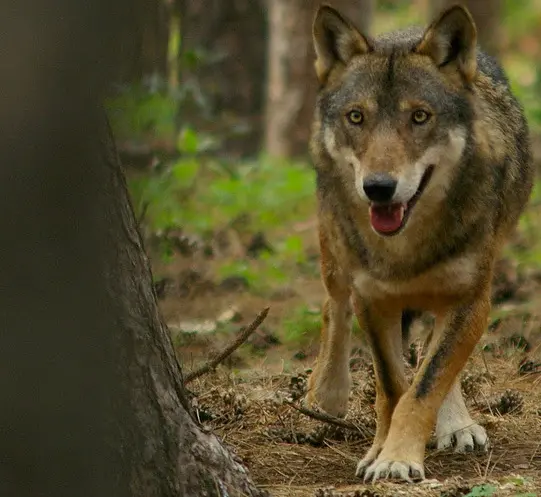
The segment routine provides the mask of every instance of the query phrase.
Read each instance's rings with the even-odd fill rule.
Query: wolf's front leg
[[[315,406],[334,416],[342,417],[346,415],[350,389],[349,359],[350,345],[351,313],[349,300],[339,300],[328,297],[323,307],[323,318],[320,348],[316,365],[308,381],[306,400],[307,406]]]
[[[445,315],[430,346],[426,357],[411,386],[398,403],[394,411],[389,432],[379,456],[365,471],[365,480],[375,480],[385,478],[398,478],[408,481],[424,478],[423,463],[426,443],[434,427],[439,408],[465,364],[473,349],[485,329],[490,306],[489,291],[485,290],[474,301],[463,303]]]
[[[350,352],[350,339],[352,315],[351,311],[349,281],[340,269],[327,245],[324,235],[320,233],[322,279],[328,296],[323,307],[320,348],[316,365],[308,381],[307,395],[305,401],[308,406],[315,406],[332,415],[343,417],[347,412],[350,388],[349,358]]]
[[[371,347],[376,383],[376,403],[377,425],[375,437],[372,446],[357,467],[356,476],[363,476],[366,470],[378,456],[385,442],[391,422],[391,418],[396,405],[407,387],[407,383],[404,372],[404,362],[403,358],[401,320],[402,313],[401,309],[384,309],[378,310],[372,307],[357,295],[354,299],[354,308],[361,327],[366,334]]]

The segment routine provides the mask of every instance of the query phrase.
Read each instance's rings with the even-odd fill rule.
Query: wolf
[[[368,481],[391,478],[409,481],[423,479],[425,446],[434,429],[439,448],[454,448],[459,452],[488,448],[487,432],[469,416],[457,378],[486,327],[489,314],[492,274],[503,243],[516,225],[532,191],[533,171],[527,122],[499,63],[478,48],[475,23],[467,9],[457,4],[445,10],[425,29],[413,28],[372,38],[362,34],[350,21],[330,6],[322,5],[314,18],[313,33],[319,87],[310,147],[317,178],[317,188],[321,274],[327,297],[323,307],[321,345],[305,401],[339,417],[346,415],[350,386],[348,361],[352,312],[356,315],[370,345],[375,370],[377,427],[372,446],[357,465],[357,475]],[[431,312],[436,323],[425,358],[410,385],[405,379],[402,337],[417,312]]]

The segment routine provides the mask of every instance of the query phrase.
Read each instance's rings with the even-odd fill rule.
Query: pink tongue
[[[404,216],[405,207],[401,204],[391,204],[393,205],[380,206],[374,205],[370,206],[369,212],[370,214],[370,222],[375,230],[382,233],[391,233],[397,231],[401,226]]]

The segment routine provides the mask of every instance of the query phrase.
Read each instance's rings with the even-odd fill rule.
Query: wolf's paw
[[[356,476],[360,478],[364,478],[366,471],[376,459],[378,455],[381,450],[381,446],[375,446],[373,445],[366,454],[359,462],[356,469]]]
[[[322,379],[315,370],[310,376],[308,382],[307,393],[303,402],[306,407],[311,408],[316,407],[331,415],[338,417],[344,417],[347,412],[350,388],[349,372],[346,370],[345,374],[335,376],[331,375]]]
[[[463,453],[472,452],[475,450],[486,452],[489,446],[489,439],[485,429],[479,425],[470,420],[468,425],[461,424],[453,426],[452,422],[443,425],[439,425],[436,430],[437,446],[438,450],[454,447],[454,451],[458,453]]]
[[[374,482],[381,479],[397,479],[412,483],[416,481],[420,481],[424,479],[424,469],[422,464],[420,463],[409,461],[395,461],[395,460],[378,457],[364,472],[364,482]]]

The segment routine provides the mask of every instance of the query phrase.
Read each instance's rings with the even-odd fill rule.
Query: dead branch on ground
[[[337,417],[329,415],[323,412],[309,409],[305,407],[299,406],[292,402],[286,400],[285,403],[302,414],[313,419],[349,430],[355,432],[360,432],[365,438],[373,437],[374,435],[373,431],[364,427],[354,424]]]
[[[270,307],[267,307],[258,314],[252,323],[242,330],[234,341],[200,368],[187,374],[184,378],[183,383],[185,385],[194,380],[213,370],[229,356],[247,340],[263,322],[269,311]]]

